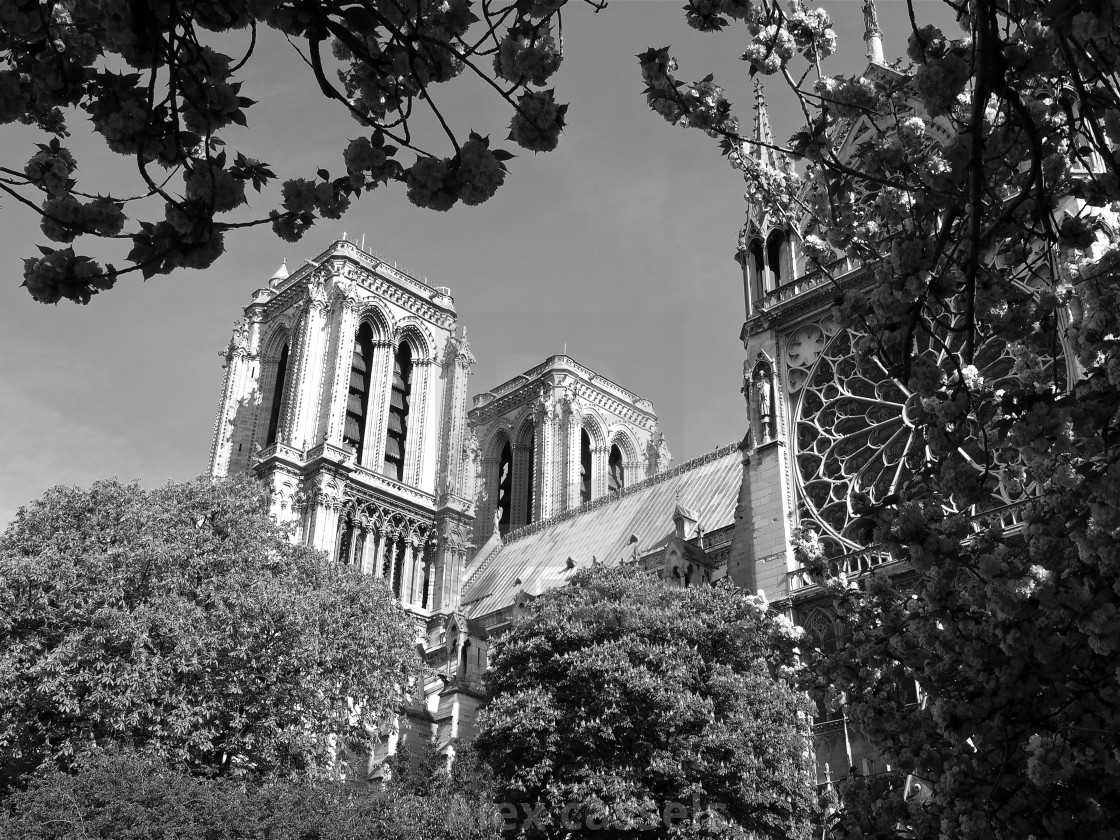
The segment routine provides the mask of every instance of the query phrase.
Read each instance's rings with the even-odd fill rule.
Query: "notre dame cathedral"
[[[433,674],[423,706],[409,709],[393,739],[436,739],[442,748],[474,735],[489,644],[527,603],[587,564],[633,562],[675,586],[701,585],[725,576],[789,614],[823,645],[838,636],[820,587],[794,562],[792,529],[810,522],[853,573],[893,561],[860,545],[848,497],[853,487],[880,499],[896,487],[915,437],[906,419],[907,395],[885,375],[873,382],[854,363],[851,338],[829,315],[835,292],[821,275],[807,271],[797,231],[752,209],[741,234],[745,420],[743,438],[673,467],[652,403],[561,354],[468,400],[474,360],[449,289],[420,281],[343,239],[291,274],[283,265],[254,296],[231,340],[211,457],[211,474],[254,473],[271,485],[277,518],[292,524],[296,538],[388,583],[418,627]],[[851,728],[842,710],[822,711],[814,725],[819,778],[854,767],[867,774],[884,769],[873,747]],[[873,6],[865,4],[869,75],[896,73],[885,65]],[[1012,362],[995,338],[981,354],[986,381],[1009,375]],[[772,155],[769,121],[756,85],[755,156]],[[848,127],[849,146],[874,129],[863,117]],[[840,282],[857,286],[867,278],[854,264]]]

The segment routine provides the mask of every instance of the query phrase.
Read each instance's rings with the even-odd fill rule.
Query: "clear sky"
[[[744,436],[741,382],[743,350],[738,338],[744,315],[741,275],[733,256],[744,215],[743,182],[704,134],[670,126],[646,107],[636,54],[651,46],[671,45],[685,80],[715,72],[749,128],[751,95],[745,64],[737,59],[747,44],[745,28],[705,36],[686,27],[679,1],[615,0],[600,14],[572,0],[564,16],[564,62],[554,80],[559,101],[570,101],[569,126],[556,152],[533,156],[505,140],[510,114],[501,102],[461,79],[442,87],[439,101],[454,123],[492,136],[492,143],[518,153],[506,183],[489,203],[439,213],[413,208],[397,184],[363,197],[342,220],[319,223],[297,245],[278,240],[267,227],[227,235],[227,252],[209,271],[182,270],[144,283],[130,277],[86,306],[36,304],[21,287],[23,262],[44,239],[34,218],[11,199],[0,203],[0,447],[0,526],[50,485],[88,483],[110,475],[154,485],[205,473],[223,374],[221,357],[236,317],[285,257],[293,268],[344,233],[411,273],[450,287],[477,359],[472,393],[480,393],[566,348],[571,357],[653,402],[677,463]],[[340,174],[342,147],[362,130],[349,117],[323,103],[307,69],[286,43],[271,37],[252,61],[242,93],[259,101],[247,114],[251,132],[227,139],[247,154],[268,161],[281,176],[310,175],[321,166]],[[127,162],[79,137],[74,141],[81,187],[126,195],[137,186]],[[841,50],[824,68],[831,73],[857,73],[864,68],[861,0],[822,3],[835,20]],[[878,0],[888,60],[903,53],[908,23],[902,0]],[[4,164],[21,168],[39,140],[29,129],[0,127]],[[800,126],[780,82],[767,80],[775,136],[781,141]],[[939,3],[924,0],[917,9],[945,18]],[[253,207],[263,215],[271,205],[258,197]]]

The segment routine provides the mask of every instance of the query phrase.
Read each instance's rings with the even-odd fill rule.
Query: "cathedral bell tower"
[[[741,389],[746,403],[747,434],[744,443],[744,477],[739,510],[739,528],[727,573],[748,591],[764,590],[769,598],[781,594],[793,562],[790,544],[792,517],[791,475],[788,454],[788,406],[779,363],[782,339],[768,309],[788,289],[796,273],[797,239],[792,217],[774,217],[758,204],[749,204],[747,221],[741,232],[737,259],[742,268],[746,319],[740,335],[746,352]],[[754,81],[754,142],[744,149],[744,169],[789,170],[790,163],[776,151],[761,81]]]
[[[343,239],[291,274],[285,265],[255,294],[226,351],[226,374],[211,455],[211,475],[254,473],[270,486],[276,518],[293,524],[294,537],[342,562],[384,578],[407,609],[420,617],[454,609],[459,576],[470,544],[477,455],[466,430],[466,394],[474,359],[464,336],[456,336],[456,313],[449,291],[411,276]]]

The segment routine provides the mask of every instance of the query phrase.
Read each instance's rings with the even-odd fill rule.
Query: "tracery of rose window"
[[[891,379],[877,360],[858,363],[853,348],[853,334],[827,322],[803,327],[789,339],[786,355],[791,396],[796,402],[795,424],[796,462],[802,512],[820,524],[823,536],[846,551],[858,544],[853,526],[852,493],[861,491],[876,502],[897,491],[912,474],[933,460],[922,432],[914,423],[918,397]],[[1013,357],[1006,342],[992,334],[980,336],[973,361],[981,377],[995,389],[1012,387]],[[963,341],[963,333],[946,330],[936,339],[926,335],[919,339],[913,353],[934,352],[947,375],[953,372],[951,359]],[[1028,490],[1013,480],[1001,480],[988,509],[1020,500]],[[980,471],[993,456],[985,452],[977,437],[971,435],[959,451]],[[999,468],[998,453],[992,467]]]

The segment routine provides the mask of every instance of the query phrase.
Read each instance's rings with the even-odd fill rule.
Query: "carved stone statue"
[[[766,365],[760,363],[755,370],[754,385],[758,410],[762,441],[764,444],[772,439],[774,432],[773,424],[772,383],[770,368]]]

